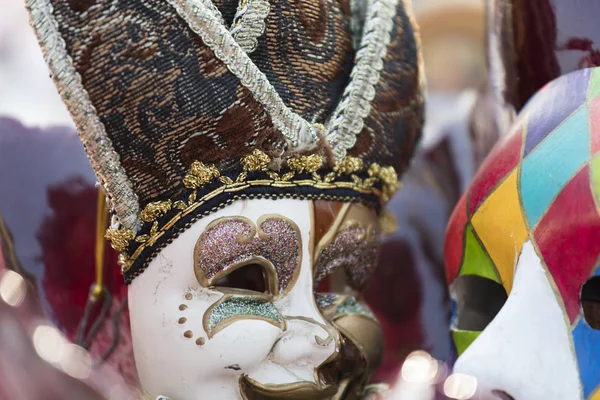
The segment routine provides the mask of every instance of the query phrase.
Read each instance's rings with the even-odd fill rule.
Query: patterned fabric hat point
[[[199,219],[239,199],[266,198],[321,199],[360,203],[379,208],[399,188],[398,177],[407,167],[421,132],[423,109],[421,56],[408,0],[320,0],[316,1],[218,0],[27,0],[33,25],[58,88],[76,124],[84,146],[118,224],[105,234],[121,254],[120,261],[127,284],[144,270],[158,252]]]

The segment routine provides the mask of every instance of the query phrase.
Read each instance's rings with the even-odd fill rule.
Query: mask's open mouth
[[[284,399],[311,400],[324,400],[329,399],[337,393],[337,386],[333,385],[320,385],[310,382],[300,382],[288,384],[262,384],[250,378],[246,375],[242,375],[239,380],[241,393],[244,400],[279,400]]]

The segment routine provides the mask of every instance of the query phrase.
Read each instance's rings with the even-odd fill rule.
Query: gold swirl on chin
[[[334,319],[331,323],[346,339],[351,341],[359,350],[366,364],[364,374],[370,376],[380,364],[383,358],[383,333],[380,324],[372,318],[362,314],[353,313],[346,314]]]
[[[321,380],[328,383],[335,383],[339,388],[338,393],[331,400],[356,400],[363,399],[365,395],[365,388],[369,381],[372,374],[381,363],[383,356],[383,334],[380,324],[367,306],[354,296],[330,293],[332,298],[328,299],[332,304],[322,303],[319,307],[323,315],[342,337],[343,341],[338,357],[319,367],[318,373]]]
[[[291,398],[299,400],[322,400],[331,399],[337,392],[337,387],[333,385],[328,385],[316,384],[312,382],[299,382],[288,384],[262,384],[256,381],[244,374],[240,378],[239,382],[241,395],[244,400],[279,400],[283,398]]]

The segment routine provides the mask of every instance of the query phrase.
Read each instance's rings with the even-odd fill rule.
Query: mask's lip
[[[300,400],[324,400],[329,399],[337,393],[337,386],[331,385],[316,384],[312,382],[306,381],[284,384],[262,384],[244,374],[240,378],[239,382],[240,386],[240,391],[244,400],[279,400],[289,398]]]

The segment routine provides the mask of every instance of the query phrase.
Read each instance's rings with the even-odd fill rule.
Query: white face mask
[[[505,392],[516,399],[554,399],[575,400],[581,398],[581,388],[570,329],[555,293],[531,242],[525,242],[516,269],[513,288],[505,304],[492,321],[456,362],[454,372],[476,376],[479,391],[489,394]]]
[[[364,279],[371,271],[352,269],[353,255],[377,255],[365,249],[374,249],[368,240],[377,238],[370,234],[358,235],[359,242],[339,244],[335,239],[343,236],[344,226],[359,227],[368,231],[376,226],[362,226],[355,222],[332,224],[332,228],[315,247],[314,202],[293,200],[252,200],[236,202],[195,223],[159,253],[129,287],[129,304],[135,357],[142,388],[153,396],[163,395],[175,400],[224,399],[278,398],[285,392],[300,398],[329,398],[336,393],[340,380],[334,378],[329,386],[319,374],[319,368],[339,358],[343,340],[336,324],[360,350],[363,362],[371,363],[372,343],[360,344],[362,337],[380,338],[380,331],[369,311],[351,298],[338,296],[339,301],[320,296],[321,312],[315,300],[314,284],[337,267],[343,267],[350,279]],[[325,258],[326,269],[313,271],[315,254]],[[336,303],[336,311],[329,313],[327,301]],[[372,217],[376,214],[370,210],[360,209]]]

